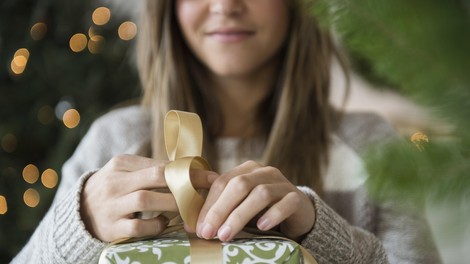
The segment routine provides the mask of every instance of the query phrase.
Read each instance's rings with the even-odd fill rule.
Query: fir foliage
[[[353,58],[365,61],[370,65],[368,74],[396,88],[419,103],[433,109],[433,113],[453,126],[453,132],[447,135],[437,135],[429,134],[429,143],[422,142],[424,150],[420,151],[411,141],[401,144],[396,144],[383,148],[380,154],[373,152],[368,160],[368,166],[371,176],[370,184],[371,190],[377,197],[421,201],[428,198],[440,199],[452,197],[462,197],[470,188],[470,121],[470,19],[468,2],[456,0],[443,1],[439,0],[319,0],[312,11],[317,15],[325,26],[333,26],[338,33],[347,50],[351,53]],[[415,131],[419,132],[432,133],[427,131]]]

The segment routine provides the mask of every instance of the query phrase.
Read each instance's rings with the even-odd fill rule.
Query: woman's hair
[[[300,0],[290,5],[291,13],[290,29],[285,44],[281,51],[281,64],[279,77],[272,92],[260,106],[257,113],[266,144],[262,163],[279,168],[294,184],[309,186],[322,193],[321,171],[328,161],[328,152],[334,112],[329,102],[330,68],[332,59],[335,55],[342,61],[328,32],[321,28],[304,5],[304,1]],[[174,0],[148,0],[146,4],[140,27],[137,50],[137,60],[144,93],[142,104],[150,109],[153,117],[153,135],[152,149],[154,158],[163,158],[164,148],[162,132],[163,128],[163,118],[168,110],[174,109],[199,113],[204,125],[204,155],[213,165],[218,158],[214,146],[215,139],[223,125],[223,119],[220,115],[221,111],[209,87],[205,85],[199,73],[203,66],[191,52],[184,41],[175,16]]]

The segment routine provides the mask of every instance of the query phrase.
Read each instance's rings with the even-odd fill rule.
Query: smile
[[[207,33],[206,35],[210,38],[217,41],[225,43],[231,43],[240,42],[245,40],[253,36],[254,32],[253,31],[243,30],[218,30]]]

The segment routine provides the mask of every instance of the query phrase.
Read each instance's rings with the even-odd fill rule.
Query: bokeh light
[[[10,133],[8,133],[4,135],[1,140],[1,146],[4,151],[8,153],[10,153],[16,150],[17,144],[17,139],[15,135]]]
[[[51,106],[47,105],[43,106],[38,110],[37,117],[38,120],[41,124],[46,125],[52,123],[54,119],[54,111]]]
[[[123,40],[130,40],[134,38],[136,36],[137,32],[137,28],[136,24],[130,21],[126,21],[121,24],[118,29],[118,33],[119,37]]]
[[[97,35],[94,27],[92,26],[90,26],[88,31],[88,35],[90,38],[96,35]]]
[[[19,75],[23,73],[25,69],[24,67],[20,67],[15,64],[13,59],[13,61],[11,63],[11,70],[14,74]]]
[[[63,116],[66,111],[70,109],[74,108],[75,104],[73,97],[67,96],[63,96],[65,97],[62,97],[55,107],[54,113],[55,113],[57,119],[62,120],[63,120]]]
[[[37,190],[36,190],[32,188],[28,188],[24,193],[23,197],[24,203],[28,206],[33,208],[37,206],[39,204],[40,200],[40,196]]]
[[[37,22],[39,23],[35,23],[31,28],[30,33],[33,40],[40,40],[44,38],[44,37],[47,32],[47,26],[46,24],[42,22]]]
[[[92,54],[96,54],[102,51],[105,41],[104,37],[99,35],[93,35],[90,39],[88,43],[88,49]]]
[[[64,114],[62,119],[64,124],[67,128],[75,128],[80,122],[80,116],[79,112],[75,109],[68,109]]]
[[[5,197],[1,195],[0,196],[0,215],[2,215],[6,214],[8,210],[7,201]]]
[[[70,48],[73,52],[80,52],[84,50],[86,48],[88,40],[87,39],[86,35],[85,35],[81,33],[76,33],[78,34],[75,34],[71,37],[69,42]]]
[[[19,75],[23,73],[24,71],[30,55],[29,51],[25,48],[19,48],[15,53],[11,62],[11,70],[14,74]]]
[[[94,24],[99,25],[104,25],[109,22],[111,15],[111,13],[109,9],[105,7],[99,7],[95,9],[92,14],[92,20]]]
[[[24,48],[21,48],[19,49],[15,52],[14,57],[20,56],[24,56],[27,59],[29,59],[30,53],[28,49]]]
[[[52,169],[47,169],[42,173],[41,177],[41,181],[43,185],[47,188],[51,189],[55,187],[57,187],[56,186],[58,182],[58,176],[57,172]]]
[[[39,176],[39,169],[33,164],[29,164],[23,169],[22,176],[23,174],[23,179],[28,183],[33,184],[38,180]]]
[[[27,62],[27,58],[25,56],[21,55],[17,56],[15,56],[13,60],[13,63],[17,66],[21,68],[24,68],[25,67]]]

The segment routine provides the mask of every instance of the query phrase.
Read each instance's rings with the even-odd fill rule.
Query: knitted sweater
[[[375,115],[367,114],[346,114],[341,125],[334,137],[330,152],[330,162],[324,178],[325,195],[322,200],[308,187],[297,187],[311,198],[316,211],[316,220],[314,226],[301,243],[321,263],[440,263],[437,252],[430,241],[426,223],[419,216],[406,214],[400,211],[400,206],[392,202],[379,204],[372,203],[367,197],[364,186],[367,176],[360,155],[368,143],[380,141],[394,134],[393,128]],[[80,196],[83,185],[87,178],[114,156],[120,154],[142,154],[142,149],[148,149],[150,138],[150,116],[139,107],[133,106],[112,111],[95,121],[71,157],[63,166],[61,182],[51,207],[22,251],[13,259],[12,263],[97,263],[100,253],[107,244],[93,238],[85,228],[79,214]],[[223,171],[232,168],[247,159],[259,159],[263,146],[255,146],[243,156],[236,155],[237,139],[219,139],[217,145],[220,156],[219,168]]]

